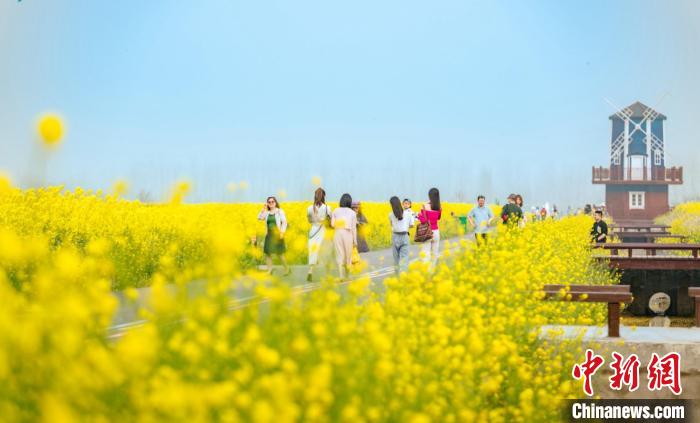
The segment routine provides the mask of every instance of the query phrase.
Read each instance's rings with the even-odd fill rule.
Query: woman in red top
[[[428,193],[429,201],[423,205],[418,217],[421,223],[429,222],[433,235],[431,240],[423,243],[421,250],[424,261],[430,262],[432,267],[434,267],[437,261],[440,237],[438,222],[441,217],[441,207],[439,191],[437,188],[431,188]]]

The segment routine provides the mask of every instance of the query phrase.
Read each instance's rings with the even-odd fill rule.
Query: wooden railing
[[[656,231],[668,233],[670,226],[661,224],[631,223],[618,223],[610,225],[613,232],[618,231],[626,231],[649,232],[656,232]]]
[[[621,243],[617,244],[605,244],[600,247],[610,250],[614,256],[618,255],[619,250],[627,250],[629,258],[633,256],[633,250],[641,250],[645,251],[647,256],[656,256],[657,251],[690,251],[694,259],[698,259],[698,251],[700,251],[700,244],[694,243],[693,244],[681,243],[676,244],[672,243],[665,244],[655,243]],[[673,258],[673,256],[669,256],[668,258]]]
[[[700,259],[698,259],[698,253],[700,250],[700,244],[691,244],[671,243],[667,244],[659,243],[613,243],[609,244],[596,245],[596,247],[612,251],[610,256],[597,256],[596,258],[600,260],[608,260],[610,268],[622,270],[700,270]],[[676,255],[667,255],[657,256],[658,251],[669,251],[690,252],[690,256]],[[643,252],[645,255],[633,255],[634,250]],[[627,250],[627,255],[619,255],[620,250]]]
[[[676,184],[683,184],[683,167],[657,168],[652,167],[652,172],[648,172],[648,168],[642,168],[636,169],[628,168],[624,169],[618,166],[611,168],[599,166],[592,168],[592,183],[620,182],[630,182],[637,181]]]

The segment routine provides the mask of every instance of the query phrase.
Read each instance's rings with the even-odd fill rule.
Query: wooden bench
[[[627,310],[636,316],[651,315],[648,304],[651,295],[657,292],[663,292],[671,297],[671,307],[667,314],[671,316],[694,316],[694,301],[687,293],[688,288],[694,286],[697,279],[700,275],[700,244],[625,243],[597,245],[603,249],[611,250],[613,255],[607,256],[594,256],[598,260],[607,263],[611,270],[621,271],[622,284],[630,285],[634,300]],[[656,255],[660,251],[683,251],[691,253],[685,256],[677,255]],[[627,250],[627,254],[617,255],[620,250]],[[632,254],[639,251],[643,254]]]
[[[648,232],[653,232],[656,230],[664,232],[671,228],[669,225],[655,224],[613,224],[611,226],[613,232],[618,231],[625,231]]]
[[[611,250],[611,256],[595,257],[599,259],[607,259],[611,268],[623,270],[627,269],[646,270],[700,270],[700,261],[697,254],[700,250],[700,244],[691,244],[673,243],[669,244],[657,243],[622,243],[612,244],[596,244],[596,247],[608,250]],[[669,255],[657,256],[657,251],[689,251],[693,256],[679,256]],[[633,250],[641,250],[645,252],[645,256],[633,256]],[[627,250],[626,256],[619,255],[619,250]]]
[[[666,230],[654,231],[633,231],[624,229],[626,230],[622,230],[614,231],[611,233],[616,236],[624,236],[628,235],[633,236],[656,235],[660,236],[661,235],[671,235],[671,232]]]
[[[700,287],[688,287],[688,293],[691,298],[694,298],[695,312],[695,326],[700,328]]]
[[[620,243],[616,244],[596,244],[597,247],[611,250],[612,256],[617,256],[620,249],[621,250],[627,250],[627,256],[632,257],[633,250],[644,250],[647,256],[656,256],[657,251],[690,251],[694,259],[698,259],[698,251],[700,251],[700,244],[696,243],[691,244],[687,243],[670,243],[666,244],[662,243]]]
[[[568,286],[568,291],[566,285],[545,285],[543,290],[545,294],[545,299],[568,301],[568,295],[571,296],[570,301],[593,302],[608,303],[608,337],[619,337],[620,317],[620,303],[630,303],[633,298],[630,289],[630,285],[610,285],[606,286],[586,285],[572,285]],[[566,290],[566,296],[561,295],[562,289]]]
[[[623,242],[633,242],[640,239],[647,243],[651,243],[660,238],[671,239],[678,239],[681,243],[685,243],[687,239],[687,236],[678,234],[672,234],[668,232],[633,232],[625,231],[623,232],[615,232],[611,236],[622,241]]]

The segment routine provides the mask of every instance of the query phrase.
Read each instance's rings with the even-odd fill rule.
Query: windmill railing
[[[609,167],[603,167],[601,166],[592,168],[592,182],[595,184],[605,184],[641,182],[655,184],[683,184],[683,166],[667,168],[655,166],[650,171],[646,168],[629,168],[625,169],[617,164]]]

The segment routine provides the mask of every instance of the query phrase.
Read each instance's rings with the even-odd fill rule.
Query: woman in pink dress
[[[423,260],[431,263],[431,268],[435,266],[437,262],[439,247],[440,236],[438,222],[441,217],[441,207],[439,191],[437,188],[431,188],[428,193],[429,201],[424,204],[420,212],[417,216],[421,223],[429,223],[433,234],[432,239],[423,243],[421,247],[421,254],[423,254]]]

